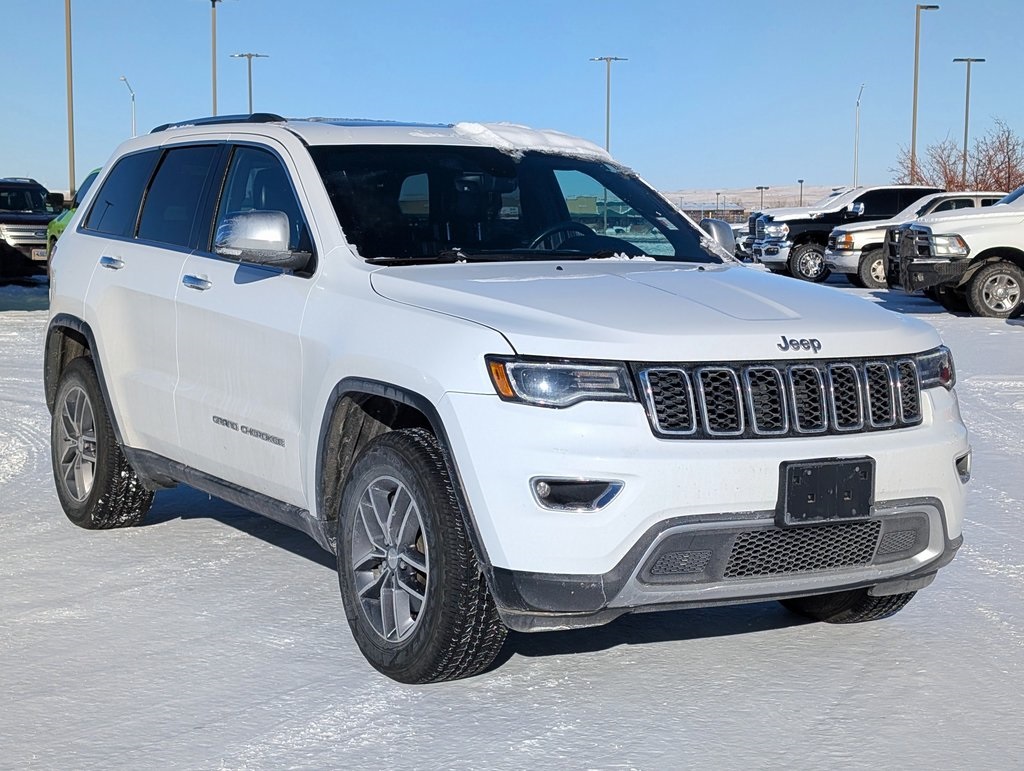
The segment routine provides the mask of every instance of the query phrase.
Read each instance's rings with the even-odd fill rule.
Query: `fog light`
[[[542,507],[550,510],[588,512],[596,511],[606,506],[614,499],[624,486],[621,481],[611,480],[592,480],[541,478],[533,478],[530,483],[536,502]]]
[[[955,464],[959,477],[962,483],[965,484],[969,482],[971,478],[971,467],[972,455],[971,451],[969,451],[955,460]]]

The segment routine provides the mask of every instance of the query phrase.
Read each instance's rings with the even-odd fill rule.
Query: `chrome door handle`
[[[200,291],[204,291],[211,288],[212,284],[209,280],[201,276],[187,274],[182,277],[182,284],[188,288]]]
[[[122,259],[115,257],[103,255],[99,261],[100,266],[113,270],[119,270],[123,268],[125,264]]]

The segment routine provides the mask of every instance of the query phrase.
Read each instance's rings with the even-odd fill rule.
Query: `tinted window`
[[[973,199],[965,198],[954,198],[945,200],[938,204],[933,210],[933,212],[938,212],[954,210],[966,208],[973,208],[975,205]]]
[[[900,210],[899,201],[899,191],[891,189],[879,189],[865,192],[855,200],[864,204],[865,215],[871,217],[884,216],[888,217],[894,215]]]
[[[138,228],[138,238],[186,247],[190,244],[190,237],[206,179],[217,150],[214,146],[179,147],[167,151],[154,178],[144,204]]]
[[[95,170],[86,177],[78,191],[76,192],[74,206],[76,207],[85,199],[86,195],[98,176],[98,170]]]
[[[275,155],[267,151],[251,147],[237,147],[233,154],[225,186],[218,210],[214,232],[218,231],[223,220],[229,215],[249,211],[280,211],[288,216],[290,230],[289,249],[293,251],[312,251],[311,239],[297,199],[290,183],[287,171]]]
[[[83,228],[111,235],[129,237],[133,235],[142,196],[160,154],[158,149],[123,157],[107,176],[95,199]]]
[[[996,198],[983,198],[981,201],[981,206],[984,207],[991,206],[1000,201],[1002,199]]]

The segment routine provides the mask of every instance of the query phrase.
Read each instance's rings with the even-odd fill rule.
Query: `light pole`
[[[800,186],[799,191],[799,206],[802,207],[803,205],[803,191],[804,179],[797,179]]]
[[[912,111],[912,131],[910,161],[910,177],[909,182],[913,185],[916,181],[916,143],[919,65],[920,30],[920,16],[922,10],[938,10],[940,6],[931,4],[916,4],[914,64]]]
[[[963,62],[967,64],[966,79],[965,116],[962,168],[962,182],[965,190],[967,187],[967,169],[968,147],[968,133],[971,75],[971,63],[987,61],[983,58],[974,58],[966,57],[964,58],[954,58],[953,63]]]
[[[754,188],[760,192],[760,209],[764,209],[764,191],[770,189],[770,186],[759,185]]]
[[[211,0],[211,56],[212,78],[212,116],[218,115],[217,108],[217,60],[216,11],[217,3],[223,0]]]
[[[865,86],[862,82],[857,98],[855,108],[855,130],[854,153],[854,163],[853,186],[858,187],[859,169],[859,142],[860,120],[860,109],[861,97]]]
[[[248,75],[248,110],[251,115],[253,111],[252,80],[252,60],[255,58],[269,58],[269,55],[257,53],[247,53],[238,53],[230,54],[231,58],[243,58],[247,59]]]
[[[610,89],[611,67],[612,62],[621,61],[628,61],[628,59],[615,56],[602,56],[600,57],[592,57],[589,61],[604,61],[606,64],[606,136],[605,149],[610,152]],[[607,232],[607,189],[605,189],[604,196],[604,228]]]
[[[716,192],[716,212],[718,212],[720,208],[719,203],[719,201],[721,194],[720,192]]]
[[[137,136],[136,131],[136,114],[135,93],[126,77],[122,75],[119,79],[124,82],[129,91],[131,100],[131,124],[132,136],[133,138]]]
[[[76,193],[75,184],[75,160],[74,137],[73,102],[72,36],[71,29],[71,0],[65,0],[65,22],[66,32],[65,36],[66,50],[66,77],[67,99],[68,142],[69,164],[69,196],[72,201]]]

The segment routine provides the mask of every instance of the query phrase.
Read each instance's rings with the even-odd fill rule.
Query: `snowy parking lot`
[[[828,286],[936,325],[956,357],[960,403],[972,437],[975,466],[960,556],[904,610],[889,620],[845,627],[805,623],[773,603],[624,617],[604,628],[532,635],[512,634],[495,670],[473,679],[432,686],[401,686],[372,670],[357,649],[345,622],[332,557],[298,532],[186,488],[160,492],[144,527],[95,533],[73,527],[60,510],[49,469],[49,418],[42,395],[41,356],[46,319],[45,284],[0,288],[0,768],[86,769],[395,768],[1024,768],[1024,475],[1021,446],[1024,410],[1024,322],[952,316],[923,297],[856,289],[835,278]]]

